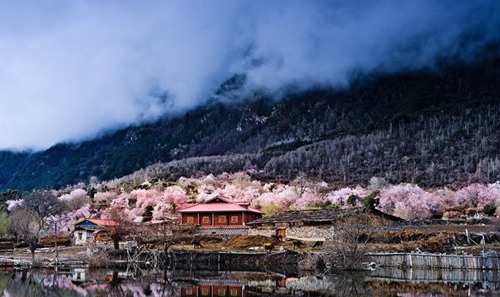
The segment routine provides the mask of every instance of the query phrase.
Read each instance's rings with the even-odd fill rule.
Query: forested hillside
[[[289,180],[299,175],[317,176],[325,180],[345,185],[364,184],[373,176],[383,177],[391,183],[412,182],[429,187],[450,184],[463,184],[473,182],[493,182],[500,179],[499,139],[500,119],[500,58],[489,58],[481,64],[444,64],[434,69],[425,69],[408,73],[391,73],[355,77],[348,88],[336,89],[316,89],[303,92],[285,92],[278,97],[261,90],[241,98],[234,95],[245,75],[235,76],[221,87],[208,104],[179,116],[170,116],[153,123],[129,127],[94,140],[76,144],[59,144],[43,152],[29,153],[0,153],[0,190],[12,189],[57,188],[91,179],[108,180],[130,174],[142,168],[147,168],[134,174],[173,179],[184,176],[251,169],[257,177],[265,179]]]

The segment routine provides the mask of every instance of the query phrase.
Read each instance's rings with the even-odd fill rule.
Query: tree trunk
[[[58,271],[59,258],[58,243],[58,237],[57,226],[57,222],[55,225],[55,268],[56,274]]]
[[[35,260],[35,249],[34,248],[30,248],[31,253],[32,257],[32,264],[34,264]]]

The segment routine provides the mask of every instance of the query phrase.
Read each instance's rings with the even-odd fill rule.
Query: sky
[[[439,59],[470,60],[477,58],[484,45],[500,40],[500,0],[465,1],[451,0],[314,0],[273,0],[181,0],[177,1],[87,0],[27,0],[23,2],[0,0],[0,150],[43,150],[57,143],[82,141],[125,126],[154,120],[166,114],[178,114],[205,103],[224,81],[235,74],[245,73],[248,78],[244,90],[263,89],[276,93],[290,86],[301,89],[317,86],[339,87],[348,86],[351,75],[355,72],[359,73],[403,71],[433,66]]]

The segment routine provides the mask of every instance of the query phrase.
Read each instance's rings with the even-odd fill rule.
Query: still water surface
[[[0,291],[5,297],[30,296],[121,296],[139,297],[178,296],[364,296],[403,296],[407,297],[442,296],[500,296],[500,281],[495,273],[467,272],[461,271],[455,272],[378,270],[369,272],[320,275],[287,275],[273,272],[253,271],[228,271],[186,270],[178,269],[171,271],[163,271],[128,267],[120,270],[73,268],[61,270],[56,274],[51,270],[13,270],[0,272]],[[424,276],[432,279],[423,280],[420,276]]]

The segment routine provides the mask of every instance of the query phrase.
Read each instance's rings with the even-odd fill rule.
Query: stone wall
[[[286,228],[286,233],[287,237],[295,237],[309,239],[317,239],[322,238],[326,240],[333,240],[334,228],[333,226],[301,226],[299,227],[290,227]],[[249,230],[249,235],[256,235],[271,236],[276,234],[276,231],[274,227],[260,227],[258,228],[253,228]]]
[[[248,235],[248,232],[249,228],[244,226],[238,227],[200,227],[202,226],[195,228],[194,235],[214,235],[231,236],[244,235]]]
[[[271,227],[267,228],[262,228],[258,227],[260,228],[253,228],[249,229],[249,234],[247,235],[254,236],[259,235],[263,236],[267,236],[269,237],[275,235],[276,233],[275,229]]]

